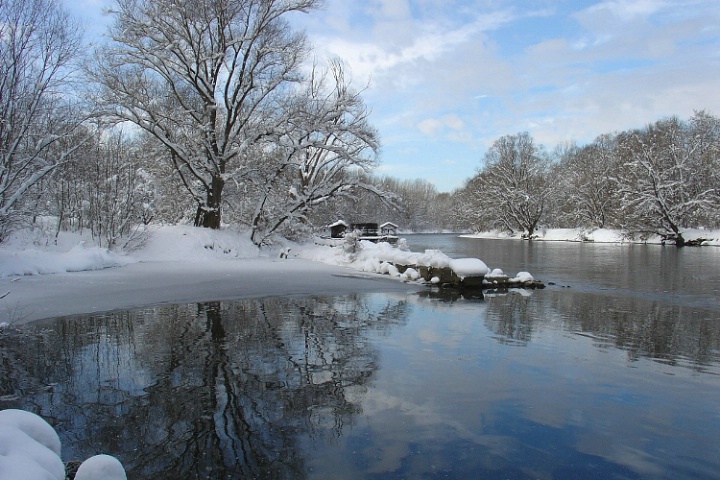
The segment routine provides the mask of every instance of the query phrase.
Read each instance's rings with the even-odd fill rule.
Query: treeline
[[[660,120],[643,128],[602,135],[583,147],[572,144],[559,146],[550,154],[527,133],[505,136],[494,142],[477,173],[456,194],[456,214],[469,219],[471,228],[478,230],[500,229],[532,238],[539,227],[580,228],[618,228],[629,236],[642,238],[651,234],[660,235],[681,245],[685,243],[684,230],[690,228],[720,228],[720,119],[700,110],[685,122],[674,116]]]
[[[357,205],[342,205],[336,213],[351,212],[350,218],[375,219],[391,219],[405,229],[415,231],[485,231],[498,230],[532,239],[540,228],[618,229],[631,238],[642,239],[650,235],[658,235],[682,245],[685,241],[683,231],[689,228],[720,228],[720,118],[700,110],[687,120],[672,117],[659,120],[643,128],[601,135],[587,145],[565,144],[548,151],[525,132],[501,137],[495,141],[482,160],[474,176],[467,180],[463,187],[450,193],[439,193],[431,183],[422,180],[404,181],[382,177],[367,179],[380,189],[394,193],[394,204],[367,197]]]

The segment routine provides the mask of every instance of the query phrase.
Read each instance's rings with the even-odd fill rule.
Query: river
[[[102,451],[120,457],[132,479],[249,478],[318,479],[472,478],[493,479],[720,479],[720,249],[466,239],[450,235],[407,235],[411,250],[439,249],[453,257],[476,257],[511,274],[526,270],[549,286],[542,290],[480,295],[429,290],[418,295],[376,294],[276,298],[168,306],[52,320],[34,324],[19,338],[1,337],[0,408],[28,408],[51,420],[62,436],[65,459],[80,459]]]

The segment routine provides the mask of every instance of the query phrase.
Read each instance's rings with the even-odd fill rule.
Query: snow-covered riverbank
[[[663,244],[662,238],[657,235],[652,235],[645,239],[630,239],[623,231],[610,229],[597,229],[593,230],[575,228],[571,229],[540,229],[535,232],[535,240],[542,241],[558,241],[608,243],[627,244],[631,243],[650,244]],[[685,240],[690,241],[702,238],[707,240],[702,245],[720,246],[720,230],[689,229],[683,232]],[[515,239],[520,239],[520,235],[512,236],[506,232],[490,231],[473,234],[464,234],[463,237],[472,238]]]
[[[0,323],[18,324],[49,317],[123,309],[158,304],[212,301],[282,295],[326,294],[331,295],[351,292],[414,291],[422,287],[342,265],[341,259],[325,254],[324,263],[302,257],[300,246],[292,246],[288,259],[286,247],[261,252],[240,232],[229,230],[218,231],[177,226],[155,228],[143,246],[124,255],[93,246],[74,235],[61,235],[58,245],[47,245],[45,239],[24,234],[10,239],[0,247],[0,313]],[[317,247],[311,245],[309,257],[318,257]]]

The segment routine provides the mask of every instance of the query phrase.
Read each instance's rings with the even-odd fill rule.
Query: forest
[[[303,33],[292,28],[288,15],[318,9],[322,0],[116,0],[107,41],[91,48],[82,40],[82,26],[53,0],[0,0],[0,242],[18,228],[49,228],[56,237],[65,231],[90,232],[98,245],[121,249],[149,224],[189,224],[210,229],[230,225],[246,230],[255,245],[267,245],[281,238],[304,239],[340,218],[352,221],[394,221],[402,231],[481,231],[497,229],[532,238],[540,227],[616,228],[635,238],[657,233],[682,246],[684,228],[720,228],[720,119],[700,109],[687,119],[667,117],[633,130],[602,134],[589,144],[538,145],[528,132],[512,133],[497,139],[478,162],[474,175],[457,191],[439,193],[430,180],[402,180],[377,174],[382,142],[362,97],[363,89],[354,87],[341,58],[307,64],[313,50]]]

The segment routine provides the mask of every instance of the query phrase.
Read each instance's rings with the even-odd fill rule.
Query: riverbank
[[[262,297],[317,294],[330,295],[387,291],[406,292],[419,290],[423,286],[331,263],[326,263],[298,257],[292,246],[260,251],[239,232],[230,230],[215,231],[182,227],[157,227],[140,246],[127,253],[117,253],[93,246],[73,235],[61,236],[57,245],[49,245],[37,236],[30,242],[27,235],[15,237],[0,248],[0,324],[19,325],[44,318],[133,308],[161,304],[188,303]]]
[[[608,229],[587,229],[573,228],[571,229],[538,229],[534,235],[534,240],[541,241],[587,242],[617,244],[661,244],[673,242],[666,242],[658,235],[651,235],[644,239],[634,238],[629,238],[626,233],[620,230]],[[720,230],[688,229],[682,233],[686,241],[691,241],[703,239],[702,246],[720,246]],[[510,235],[506,231],[491,231],[459,235],[465,238],[510,239],[521,240],[520,235]]]

